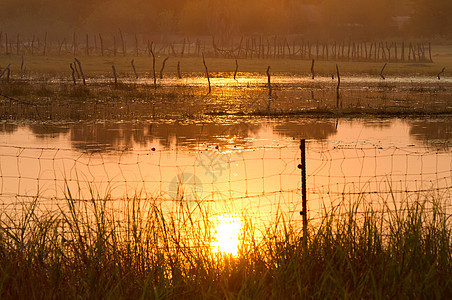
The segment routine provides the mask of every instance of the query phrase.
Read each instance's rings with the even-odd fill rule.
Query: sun
[[[237,255],[240,242],[240,235],[242,228],[242,223],[240,218],[235,216],[227,215],[221,215],[215,218],[214,225],[213,238],[211,244],[213,251],[231,255],[235,256]]]

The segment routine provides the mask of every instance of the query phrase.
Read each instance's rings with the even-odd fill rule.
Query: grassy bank
[[[134,76],[131,62],[132,58],[140,76],[149,76],[152,71],[152,56],[144,55],[137,57],[117,55],[119,56],[82,56],[78,57],[82,64],[86,77],[95,77],[104,74],[112,74],[112,65],[114,64],[119,76]],[[433,63],[395,63],[389,62],[384,71],[385,75],[408,76],[435,76],[445,67],[447,72],[442,76],[446,77],[452,68],[452,46],[444,45],[437,45],[432,48]],[[264,75],[267,68],[270,64],[272,73],[283,73],[300,74],[308,76],[311,74],[311,60],[288,59],[238,59],[239,72],[258,72]],[[25,75],[48,74],[70,77],[71,71],[68,64],[75,61],[72,56],[24,56],[24,65]],[[341,74],[346,75],[374,75],[378,77],[384,63],[378,62],[316,61],[315,72],[318,76],[329,76],[336,73],[335,65],[339,63]],[[165,65],[164,71],[176,74],[178,61],[180,62],[181,70],[186,76],[190,73],[203,73],[205,69],[201,57],[178,57],[170,56]],[[236,67],[234,58],[208,58],[206,60],[210,72],[234,72]],[[22,56],[12,55],[0,55],[0,64],[4,69],[9,63],[14,76],[19,76],[22,62]],[[159,56],[156,60],[156,70],[158,74],[166,56]]]
[[[108,199],[79,202],[68,197],[66,205],[57,212],[45,214],[37,210],[39,198],[18,216],[11,216],[2,211],[0,233],[0,296],[4,299],[55,298],[112,298],[117,299],[158,298],[260,298],[264,299],[385,298],[429,298],[446,299],[452,295],[452,272],[451,221],[437,200],[432,203],[425,200],[407,203],[395,210],[387,208],[377,211],[363,205],[345,206],[340,210],[327,211],[315,227],[311,226],[306,248],[302,243],[303,238],[293,222],[281,218],[264,228],[254,228],[252,219],[244,216],[241,238],[244,242],[240,246],[236,257],[215,252],[210,247],[212,222],[210,213],[199,206],[190,210],[182,206],[173,214],[166,214],[158,202],[149,199],[144,206],[130,198],[126,208],[120,212],[109,209]],[[258,230],[264,236],[257,239]]]

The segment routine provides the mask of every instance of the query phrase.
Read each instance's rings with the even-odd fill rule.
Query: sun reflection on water
[[[240,235],[242,228],[242,222],[240,218],[235,216],[225,214],[217,217],[214,221],[213,238],[211,244],[212,250],[215,252],[220,252],[224,254],[229,254],[233,256],[236,256],[238,252],[240,241]]]

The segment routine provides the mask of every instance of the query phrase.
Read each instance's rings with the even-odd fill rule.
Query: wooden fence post
[[[300,212],[301,216],[302,214],[303,232],[303,246],[306,247],[307,245],[307,232],[308,234],[307,228],[308,224],[307,217],[307,196],[306,173],[306,156],[305,139],[300,140],[301,161],[297,168],[301,169],[302,192],[302,209]]]

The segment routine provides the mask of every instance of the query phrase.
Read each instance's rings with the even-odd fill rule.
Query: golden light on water
[[[240,235],[242,228],[242,223],[240,218],[235,216],[227,215],[218,216],[214,222],[214,227],[213,238],[211,244],[213,251],[231,255],[235,256],[237,255],[240,242]]]

